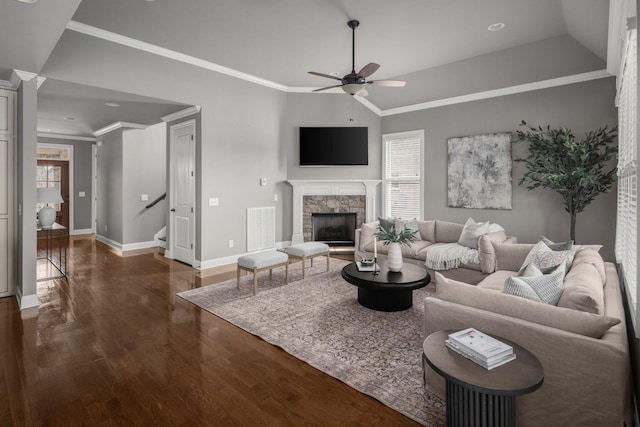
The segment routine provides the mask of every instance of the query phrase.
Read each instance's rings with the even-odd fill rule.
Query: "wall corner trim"
[[[92,133],[96,137],[98,137],[118,129],[125,128],[140,129],[144,129],[148,127],[147,125],[135,123],[128,122],[124,122],[118,121],[120,122],[115,122],[96,131]]]

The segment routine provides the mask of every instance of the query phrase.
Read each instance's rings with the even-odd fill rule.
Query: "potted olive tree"
[[[569,129],[563,127],[556,129],[529,126],[524,120],[519,124],[526,129],[516,131],[516,142],[529,142],[529,156],[525,158],[516,158],[516,162],[524,163],[526,171],[517,184],[526,186],[530,191],[540,187],[554,190],[562,196],[565,208],[571,219],[570,238],[575,242],[575,228],[577,214],[581,212],[601,193],[610,191],[616,175],[616,168],[611,161],[617,157],[617,145],[613,144],[617,128],[610,129],[606,126],[587,132],[583,139],[577,139]]]

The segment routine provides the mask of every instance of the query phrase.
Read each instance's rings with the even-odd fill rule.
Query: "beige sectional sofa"
[[[460,330],[471,326],[487,334],[508,339],[521,345],[533,353],[542,363],[545,376],[543,386],[534,393],[517,398],[516,408],[517,424],[521,426],[622,426],[625,421],[628,426],[630,377],[629,353],[619,279],[614,264],[603,261],[597,250],[591,247],[578,248],[570,268],[564,279],[563,291],[557,306],[502,293],[502,286],[507,277],[516,275],[533,245],[493,243],[489,249],[495,271],[482,279],[476,286],[445,279],[437,283],[436,297],[425,298],[424,331],[426,336],[438,330]],[[426,388],[444,398],[444,380],[424,364]]]
[[[423,267],[428,253],[443,244],[458,242],[464,227],[463,224],[440,220],[427,220],[425,221],[417,221],[420,236],[420,240],[412,243],[410,247],[402,246],[403,262],[409,262]],[[463,264],[457,268],[444,271],[445,276],[471,284],[477,284],[494,271],[495,260],[492,255],[491,242],[506,243],[516,243],[516,237],[508,236],[503,230],[488,233],[479,238],[478,243],[479,263]],[[355,260],[373,258],[374,234],[378,231],[379,221],[362,224],[361,228],[356,230],[355,241]],[[378,258],[385,258],[389,248],[378,240],[377,245]],[[434,271],[430,270],[432,281],[435,280]]]

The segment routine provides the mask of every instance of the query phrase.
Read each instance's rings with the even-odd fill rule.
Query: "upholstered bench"
[[[272,251],[258,252],[245,255],[238,258],[237,265],[237,287],[240,288],[240,280],[241,270],[244,270],[253,272],[253,293],[256,294],[257,286],[257,273],[264,270],[269,269],[270,280],[272,277],[272,269],[281,266],[285,265],[285,283],[288,283],[288,254],[274,250]]]
[[[302,260],[302,278],[305,279],[305,265],[306,259],[311,259],[311,265],[313,265],[313,258],[319,256],[326,256],[327,260],[327,271],[329,271],[330,257],[329,245],[319,242],[307,242],[293,245],[287,248],[287,253],[290,258],[298,258]]]

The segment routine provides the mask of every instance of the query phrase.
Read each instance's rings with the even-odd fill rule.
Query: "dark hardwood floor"
[[[235,265],[200,272],[148,250],[121,257],[90,237],[74,237],[69,242],[68,278],[38,283],[39,309],[19,311],[15,297],[0,298],[0,426],[152,425],[165,426],[271,426],[275,425],[308,426],[383,426],[418,425],[410,419],[250,334],[176,296],[177,292],[235,278]]]

